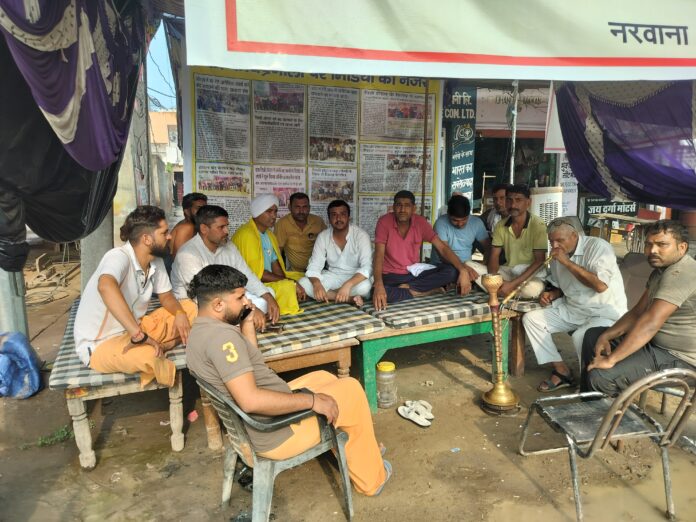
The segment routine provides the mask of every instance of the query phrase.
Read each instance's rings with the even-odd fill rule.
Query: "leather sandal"
[[[564,375],[554,369],[552,372],[552,376],[556,376],[560,382],[554,383],[551,378],[545,380],[540,383],[537,388],[537,391],[544,393],[552,392],[559,389],[575,386],[575,382],[573,378],[572,372],[567,375]]]

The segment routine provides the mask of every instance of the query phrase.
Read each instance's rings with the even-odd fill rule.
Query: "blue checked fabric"
[[[309,301],[301,305],[304,311],[300,314],[281,317],[281,321],[285,326],[285,330],[281,332],[267,332],[258,334],[258,344],[261,351],[267,356],[275,355],[314,347],[330,343],[353,338],[382,330],[385,326],[384,322],[361,311],[351,304],[321,303]]]
[[[517,301],[511,300],[512,302],[508,303],[507,305],[510,309],[520,313],[524,313],[543,308],[537,300],[532,301],[530,300],[521,300]]]
[[[451,321],[491,313],[488,304],[488,295],[483,292],[473,292],[465,296],[456,295],[453,290],[448,293],[416,298],[388,305],[387,309],[383,311],[376,311],[371,303],[367,303],[362,309],[367,312],[385,322],[389,327],[397,329],[413,327]]]
[[[76,353],[73,333],[75,317],[79,303],[77,298],[70,310],[64,335],[49,380],[49,389],[61,389],[83,387],[96,387],[113,384],[121,384],[126,382],[139,380],[139,374],[127,374],[121,373],[103,374],[95,371],[83,365]],[[167,353],[167,357],[174,362],[177,370],[186,369],[184,346],[178,346]],[[148,308],[148,313],[160,306],[158,299],[153,299]]]
[[[302,303],[304,311],[300,314],[280,317],[285,327],[284,331],[262,333],[257,336],[260,350],[267,356],[275,355],[310,348],[367,334],[381,330],[386,326],[383,322],[347,304],[328,304],[311,301],[307,304]],[[49,389],[60,389],[82,387],[94,387],[112,384],[119,384],[140,379],[137,374],[125,374],[121,373],[101,374],[83,365],[77,356],[75,349],[73,330],[79,299],[77,299],[70,310],[67,324],[59,352],[49,379]],[[166,354],[174,362],[178,370],[186,369],[185,350],[184,346],[178,346]],[[156,298],[151,301],[148,313],[161,306]]]

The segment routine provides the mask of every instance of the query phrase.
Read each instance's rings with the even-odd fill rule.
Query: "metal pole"
[[[425,78],[426,81],[424,97],[425,101],[424,112],[423,150],[423,158],[421,172],[421,216],[425,216],[425,195],[426,185],[427,163],[428,120],[429,112],[429,79]],[[421,242],[420,253],[420,258],[422,261],[424,246]]]
[[[426,79],[425,93],[424,120],[423,143],[423,159],[421,171],[422,178],[421,181],[421,215],[425,216],[425,194],[426,186],[427,164],[427,153],[428,131],[429,103],[429,80]]]
[[[519,96],[518,80],[514,80],[512,84],[514,89],[513,96],[512,110],[511,141],[510,171],[509,183],[514,184],[514,171],[515,157],[516,135],[518,112],[517,107]]]
[[[114,247],[113,234],[114,225],[113,208],[111,208],[98,228],[80,241],[81,269],[81,288],[83,291],[105,253]]]
[[[25,300],[25,285],[23,272],[10,272],[0,269],[0,332],[19,332],[28,337],[28,327]]]

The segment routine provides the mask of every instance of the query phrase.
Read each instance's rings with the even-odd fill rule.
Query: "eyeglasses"
[[[558,227],[564,225],[568,226],[577,231],[576,228],[576,223],[574,219],[562,217],[558,217],[550,221],[547,226],[547,230]]]

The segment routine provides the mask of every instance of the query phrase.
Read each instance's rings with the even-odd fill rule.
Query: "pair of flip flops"
[[[552,376],[556,376],[559,380],[559,383],[554,383],[551,377],[543,381],[538,385],[537,390],[542,393],[547,393],[555,391],[559,389],[576,386],[576,384],[572,374],[572,372],[567,375],[562,374],[554,369],[552,372]]]
[[[434,416],[432,412],[432,406],[427,401],[421,400],[414,401],[405,401],[404,405],[400,406],[397,410],[398,414],[404,418],[413,422],[422,427],[428,427],[433,423],[430,421],[434,420]]]

